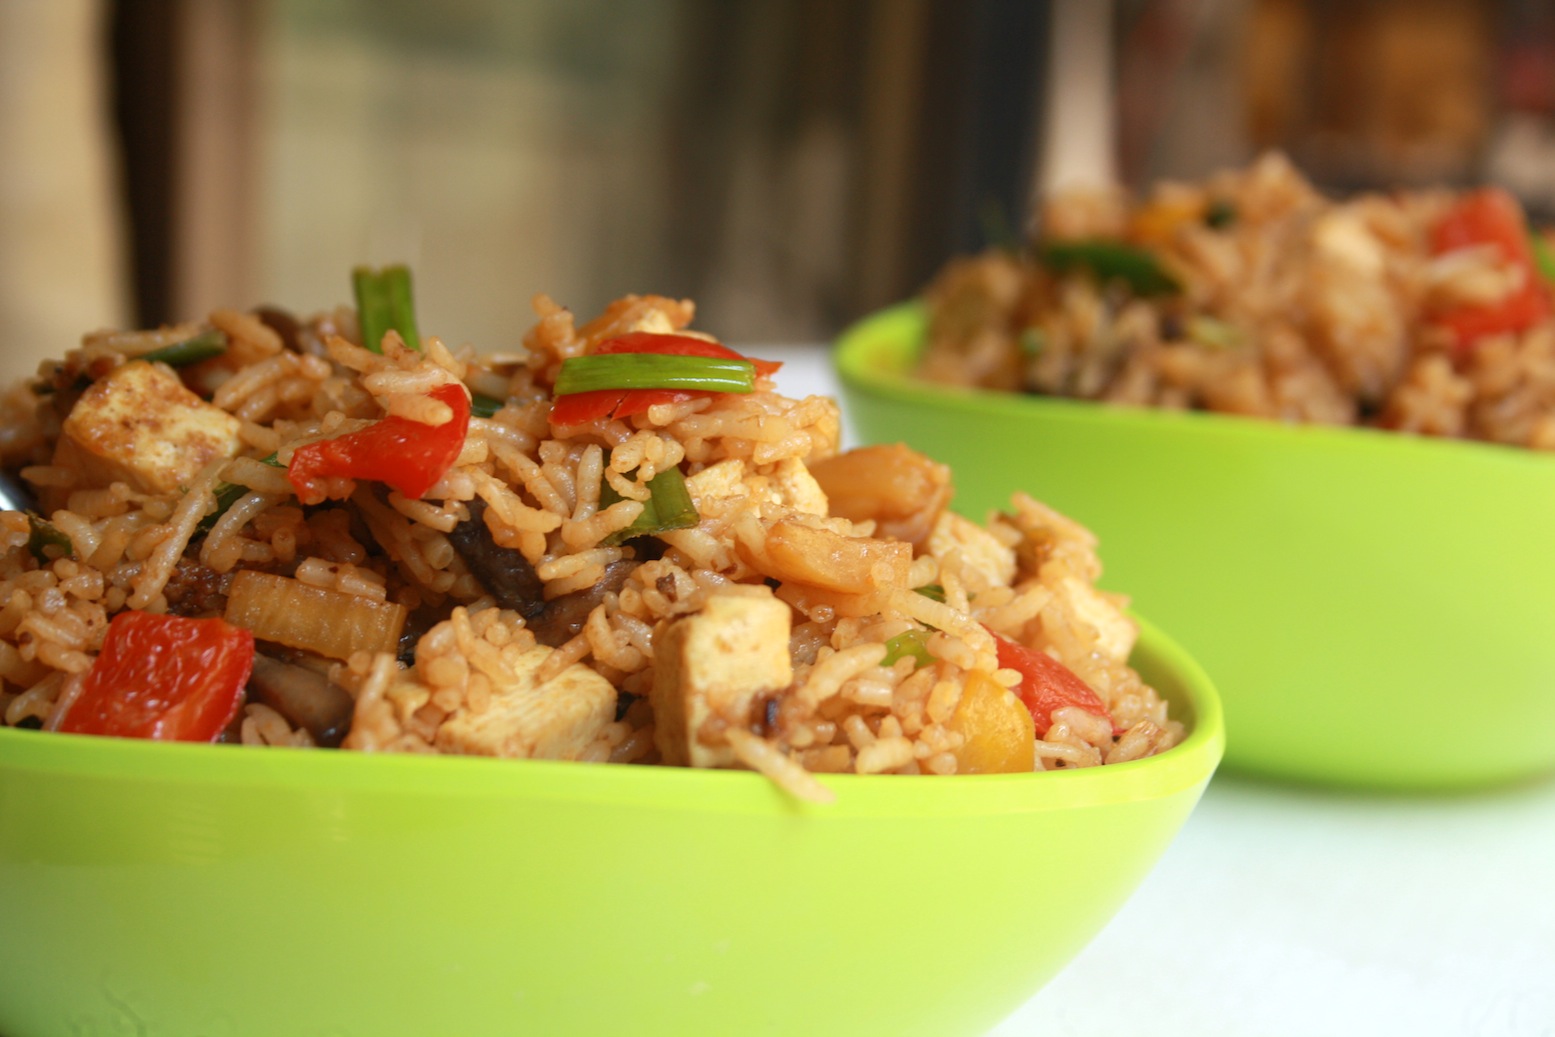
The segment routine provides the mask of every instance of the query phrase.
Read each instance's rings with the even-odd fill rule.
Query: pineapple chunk
[[[656,637],[654,682],[649,696],[656,719],[655,742],[666,764],[700,767],[731,766],[736,758],[721,733],[726,726],[748,727],[753,702],[758,695],[786,687],[793,679],[789,647],[791,615],[789,607],[775,598],[766,587],[751,586],[727,589],[711,596],[702,612],[670,624]]]
[[[616,691],[608,680],[584,666],[575,663],[541,684],[535,673],[553,649],[537,645],[507,663],[507,680],[494,687],[489,703],[478,711],[462,706],[439,727],[433,744],[439,751],[456,754],[549,759],[575,759],[615,717]]]
[[[212,459],[235,456],[240,447],[239,420],[189,391],[169,368],[142,360],[123,364],[91,385],[82,395],[65,420],[53,463],[80,473],[84,484],[104,485],[117,480],[145,493],[171,493],[189,484]]]

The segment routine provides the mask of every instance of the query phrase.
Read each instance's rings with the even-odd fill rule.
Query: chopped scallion
[[[1103,283],[1117,281],[1126,284],[1133,293],[1140,296],[1171,294],[1180,290],[1178,283],[1161,265],[1152,253],[1120,242],[1103,239],[1048,241],[1038,249],[1038,259],[1045,265],[1060,273],[1069,273],[1079,270],[1088,271]]]
[[[685,483],[684,477],[678,468],[666,468],[647,481],[650,495],[637,519],[630,525],[605,537],[602,542],[605,546],[616,546],[635,538],[695,526],[700,519]],[[600,507],[606,508],[624,499],[606,482],[602,482],[600,496]]]
[[[391,329],[397,331],[407,346],[417,351],[421,348],[415,313],[410,272],[405,265],[394,265],[378,270],[362,266],[353,270],[352,278],[363,345],[372,352],[381,353],[383,336]]]
[[[28,548],[40,565],[45,565],[59,557],[74,557],[72,541],[51,523],[29,509],[26,513],[29,522],[30,532],[28,543]]]
[[[919,628],[913,628],[896,635],[885,642],[887,653],[881,665],[889,668],[902,658],[911,656],[921,666],[930,664],[933,660],[927,648],[927,641],[931,631]]]
[[[678,389],[750,394],[754,388],[755,367],[750,361],[710,357],[668,355],[645,353],[613,353],[573,357],[564,361],[558,374],[554,392],[558,396],[607,389]]]
[[[217,521],[240,499],[250,491],[250,487],[220,481],[213,490],[216,507],[202,519],[196,528],[199,533],[208,533]],[[286,467],[279,462],[276,452],[261,459],[262,463],[278,468]]]
[[[915,588],[915,592],[934,601],[941,603],[945,602],[945,592],[942,586],[934,584],[930,584]]]
[[[503,401],[480,393],[472,393],[471,404],[471,416],[490,419],[504,405]]]
[[[1215,199],[1209,203],[1205,210],[1204,217],[1204,224],[1213,229],[1223,229],[1234,223],[1237,217],[1237,211],[1235,205],[1227,199]]]
[[[1241,330],[1228,322],[1200,314],[1189,317],[1186,330],[1188,338],[1206,347],[1217,349],[1231,349],[1240,345],[1244,342]]]
[[[189,339],[154,350],[138,358],[146,361],[163,363],[175,367],[187,366],[221,355],[227,348],[228,343],[226,335],[213,327]]]
[[[1530,231],[1528,237],[1531,251],[1536,268],[1543,279],[1549,284],[1555,285],[1555,249],[1544,235],[1536,231]]]

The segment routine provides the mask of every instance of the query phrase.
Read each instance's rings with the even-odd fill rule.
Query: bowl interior
[[[1555,608],[1555,553],[1544,548],[1546,517],[1555,506],[1555,458],[1527,450],[1366,430],[1289,425],[1203,413],[1167,412],[930,385],[910,378],[924,335],[923,309],[906,304],[850,328],[834,353],[849,420],[863,441],[901,440],[953,466],[959,493],[953,506],[978,518],[1022,489],[1086,524],[1100,537],[1104,587],[1128,594],[1138,608],[1172,631],[1212,674],[1227,706],[1227,766],[1307,781],[1416,790],[1456,788],[1520,779],[1555,769],[1555,642],[1545,631]],[[1448,748],[1470,716],[1499,718],[1508,734],[1494,746]]]
[[[829,807],[795,803],[755,774],[139,743],[0,729],[0,884],[30,893],[0,901],[0,929],[29,952],[0,974],[0,1032],[16,1035],[144,1024],[148,1032],[602,1033],[630,1026],[640,1033],[983,1033],[1051,977],[1111,918],[1180,828],[1218,762],[1223,741],[1218,700],[1202,670],[1178,647],[1147,625],[1135,661],[1193,726],[1185,743],[1158,757],[1089,772],[947,778],[826,778],[839,796]],[[752,1011],[765,1002],[784,1004],[784,1012]]]

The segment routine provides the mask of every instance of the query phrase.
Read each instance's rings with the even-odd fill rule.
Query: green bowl
[[[953,467],[959,510],[979,518],[1021,489],[1089,526],[1100,537],[1104,587],[1129,594],[1133,604],[1179,638],[1215,679],[1227,712],[1227,768],[1304,781],[1395,790],[1442,790],[1502,783],[1555,770],[1555,563],[1549,540],[1555,505],[1555,457],[1513,448],[1356,429],[1289,425],[1208,414],[1149,410],[933,385],[910,378],[924,338],[924,310],[914,302],[880,312],[847,330],[834,351],[848,420],[862,442],[903,441]]]
[[[0,728],[0,931],[7,954],[0,972],[0,1032],[10,1037],[74,1033],[217,1034],[528,1034],[563,1035],[974,1034],[989,1030],[1061,969],[1120,908],[1184,823],[1221,757],[1223,740],[1218,699],[1198,665],[1145,623],[1134,661],[1190,726],[1185,742],[1158,757],[1094,770],[939,778],[825,777],[837,800],[825,806],[794,802],[755,773],[138,742]]]

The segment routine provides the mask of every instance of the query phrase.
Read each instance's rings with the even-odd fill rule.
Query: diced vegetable
[[[563,363],[550,416],[552,425],[569,426],[606,418],[622,418],[645,412],[651,406],[694,399],[720,390],[713,387],[615,386],[568,392],[561,387],[568,365],[580,360],[619,355],[653,355],[669,357],[694,357],[750,363],[755,376],[769,376],[781,367],[780,363],[746,358],[722,345],[692,336],[635,332],[604,341],[587,357],[569,359]]]
[[[249,684],[250,693],[260,702],[279,712],[294,727],[307,730],[318,746],[337,747],[349,728],[354,712],[354,700],[347,691],[316,670],[256,654]]]
[[[116,615],[109,625],[101,651],[85,677],[78,696],[66,712],[59,729],[65,732],[180,741],[213,741],[227,727],[240,707],[254,660],[254,634],[219,619],[195,619],[127,610]]]
[[[472,393],[471,400],[471,410],[472,416],[488,419],[494,416],[503,405],[503,401],[480,393]]]
[[[445,475],[463,448],[471,413],[469,394],[462,384],[446,383],[433,389],[429,396],[449,406],[454,415],[450,421],[434,426],[392,415],[356,431],[334,438],[308,443],[294,449],[287,476],[302,503],[315,505],[326,499],[348,497],[350,489],[339,484],[339,480],[371,480],[383,482],[408,498],[420,498]]]
[[[999,667],[1016,670],[1023,676],[1018,692],[1021,700],[1030,712],[1038,736],[1044,736],[1052,723],[1052,712],[1063,707],[1075,706],[1095,715],[1111,719],[1108,709],[1093,689],[1062,663],[1044,652],[1029,648],[991,631],[996,642]]]
[[[887,653],[880,665],[890,667],[902,658],[910,656],[916,660],[918,666],[928,665],[934,661],[927,648],[927,640],[931,632],[922,628],[913,628],[896,635],[885,642]]]
[[[402,265],[394,265],[379,270],[363,267],[354,268],[352,278],[363,345],[371,351],[381,353],[383,336],[391,329],[397,331],[407,346],[418,351],[421,347],[414,306],[410,270]]]
[[[663,532],[695,526],[701,520],[687,489],[684,477],[678,468],[667,468],[658,473],[646,483],[651,494],[642,511],[631,525],[604,538],[602,544],[614,546],[638,537],[656,535]],[[623,498],[606,482],[601,485],[600,508],[609,507]]]
[[[1235,204],[1225,199],[1215,199],[1207,205],[1204,214],[1204,223],[1212,229],[1225,229],[1236,221],[1238,214]]]
[[[1459,349],[1468,348],[1485,336],[1519,332],[1550,317],[1553,309],[1549,288],[1540,277],[1527,226],[1520,206],[1512,196],[1501,189],[1487,188],[1463,196],[1433,229],[1432,248],[1437,254],[1486,245],[1495,247],[1505,262],[1524,271],[1523,285],[1494,303],[1460,307],[1435,316],[1435,322],[1452,330]]]
[[[249,492],[249,487],[220,481],[214,489],[215,506],[213,510],[203,517],[197,527],[198,532],[207,533],[224,514],[240,499]],[[275,467],[282,467],[275,452],[261,459],[262,463]]]
[[[1047,347],[1047,337],[1041,329],[1036,327],[1027,327],[1021,331],[1017,341],[1018,347],[1022,357],[1029,360],[1040,356]]]
[[[748,360],[697,356],[680,356],[649,353],[624,353],[620,354],[596,354],[570,358],[561,365],[554,392],[559,396],[610,389],[677,389],[744,394],[753,391],[755,368]]]
[[[1187,322],[1186,332],[1189,339],[1201,345],[1215,349],[1231,349],[1242,345],[1244,341],[1243,333],[1234,324],[1202,314],[1197,314],[1190,317]]]
[[[1546,283],[1555,287],[1555,248],[1543,234],[1529,230],[1528,240],[1531,254],[1536,268]]]
[[[138,358],[146,361],[163,363],[173,367],[188,366],[220,355],[226,351],[228,343],[225,334],[217,329],[209,329],[189,339],[147,353]]]
[[[390,602],[381,602],[331,589],[312,586],[292,578],[246,569],[232,576],[225,615],[228,622],[245,628],[258,638],[343,661],[356,651],[395,653],[408,613],[405,606]]]
[[[960,702],[947,724],[950,729],[963,734],[964,743],[955,753],[960,774],[1031,772],[1035,767],[1035,730],[1033,717],[1021,700],[983,671],[972,671],[967,677]]]
[[[1152,253],[1117,241],[1101,239],[1044,242],[1038,249],[1038,261],[1059,273],[1088,272],[1104,283],[1116,281],[1125,284],[1136,295],[1145,296],[1177,293],[1181,286],[1161,265]]]
[[[27,547],[40,565],[45,565],[59,557],[73,557],[73,545],[69,538],[49,522],[30,510],[26,512],[29,524],[30,532]]]
[[[849,594],[864,594],[885,586],[899,586],[906,580],[912,557],[912,545],[899,541],[847,536],[831,530],[784,518],[768,527],[764,547],[766,555],[764,573],[777,579]]]
[[[948,467],[900,443],[862,446],[809,463],[809,470],[828,500],[831,514],[856,522],[875,521],[877,536],[892,537],[921,546],[951,499],[953,490]]]

